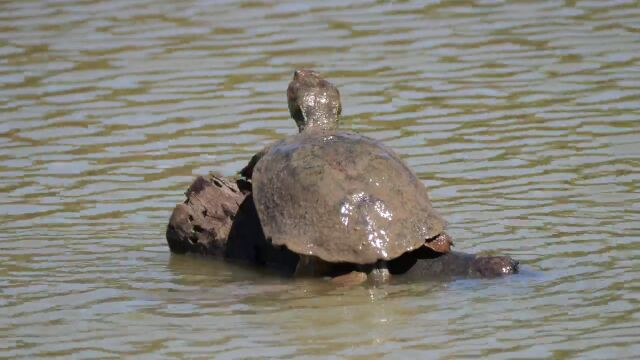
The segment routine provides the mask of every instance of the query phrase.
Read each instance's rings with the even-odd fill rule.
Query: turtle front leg
[[[240,171],[240,175],[249,180],[253,177],[252,176],[254,168],[260,159],[268,152],[271,147],[272,146],[268,146],[263,149],[254,155],[252,157],[247,165],[241,170]]]

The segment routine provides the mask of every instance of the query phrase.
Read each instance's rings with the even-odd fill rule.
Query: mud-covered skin
[[[288,106],[291,116],[295,121],[299,131],[302,132],[306,128],[329,130],[334,130],[338,128],[339,124],[339,117],[342,111],[342,106],[338,89],[331,83],[322,78],[317,72],[310,70],[296,70],[287,90],[287,98]],[[268,146],[253,156],[248,165],[241,170],[240,174],[247,179],[251,179],[255,165],[272,148]]]
[[[287,97],[289,110],[292,117],[295,121],[300,133],[306,128],[329,130],[338,129],[339,120],[342,110],[339,91],[335,86],[321,77],[317,72],[310,70],[295,70],[293,79],[290,83],[287,90]]]

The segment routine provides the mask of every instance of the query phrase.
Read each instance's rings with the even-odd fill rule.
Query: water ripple
[[[133,356],[151,357],[326,357],[525,357],[632,358],[639,353],[638,285],[640,176],[640,90],[640,12],[635,1],[455,2],[375,2],[366,0],[309,2],[161,1],[45,2],[30,0],[0,3],[0,253],[0,349],[7,358],[61,357],[94,358]],[[213,170],[232,176],[256,150],[295,131],[283,96],[293,68],[305,66],[324,72],[342,91],[344,110],[343,127],[379,139],[396,149],[429,187],[434,204],[447,219],[459,250],[505,252],[523,261],[523,274],[504,280],[412,284],[394,283],[378,288],[334,289],[320,281],[290,281],[199,258],[168,256],[163,237],[168,215],[194,176]]]

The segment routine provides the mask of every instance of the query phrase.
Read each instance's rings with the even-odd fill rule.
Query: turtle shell
[[[355,133],[317,130],[294,135],[274,144],[256,165],[252,177],[254,200],[265,235],[276,245],[284,245],[295,253],[316,256],[328,262],[347,262],[361,264],[373,263],[379,260],[390,260],[425,244],[425,240],[441,234],[446,223],[432,207],[425,186],[392,150],[373,139]]]

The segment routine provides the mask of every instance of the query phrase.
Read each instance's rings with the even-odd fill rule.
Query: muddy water
[[[13,1],[0,4],[0,358],[104,358],[129,356],[159,358],[326,357],[452,358],[475,357],[632,358],[640,353],[640,9],[637,1],[436,2],[406,1],[241,2],[227,1]],[[522,260],[523,274],[504,279],[390,284],[376,288],[335,289],[320,281],[289,281],[231,265],[168,253],[163,236],[168,215],[194,176],[213,170],[231,176],[259,148],[296,130],[286,111],[284,90],[295,66],[320,69],[342,89],[345,127],[381,140],[395,148],[429,186],[434,204],[448,219],[458,250],[501,252]]]

